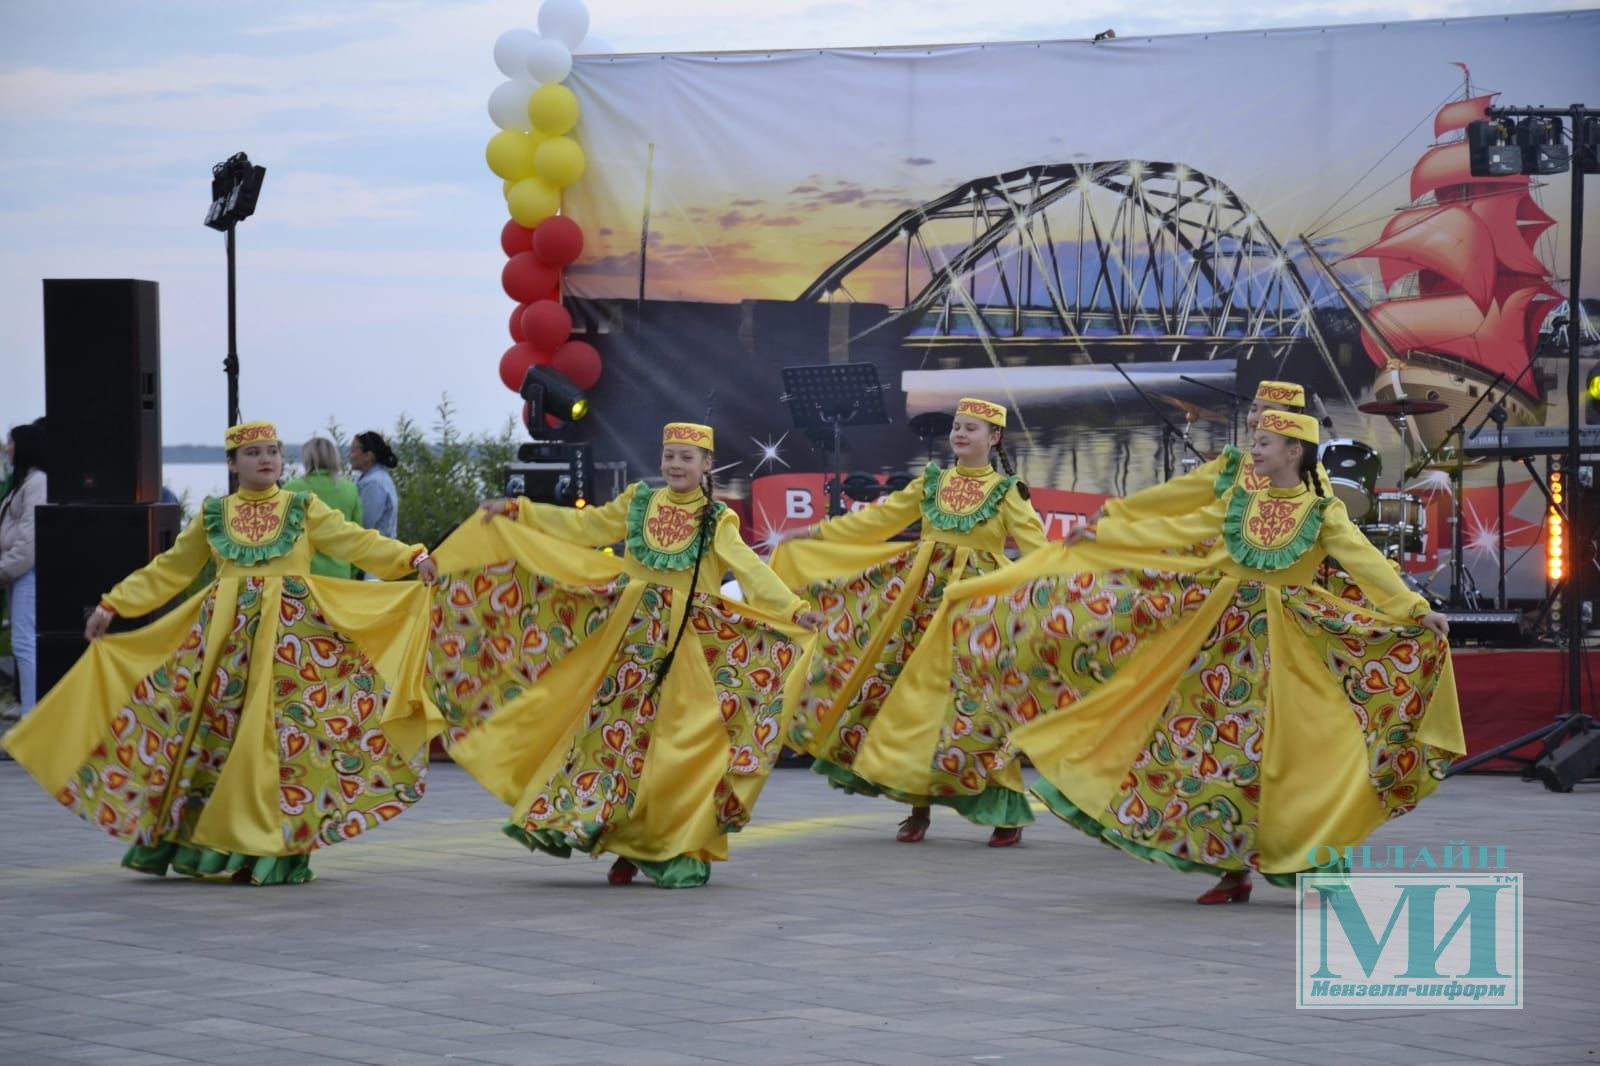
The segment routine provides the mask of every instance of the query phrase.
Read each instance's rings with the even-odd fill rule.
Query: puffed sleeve
[[[924,492],[925,477],[919,476],[902,489],[855,511],[825,520],[817,528],[817,538],[836,543],[867,544],[884,542],[921,519],[920,503]]]
[[[1137,521],[1107,518],[1099,523],[1094,536],[1095,542],[1108,547],[1125,547],[1169,550],[1187,547],[1220,536],[1228,502],[1231,497],[1229,493],[1187,514],[1167,517],[1152,517]]]
[[[517,500],[517,521],[547,534],[572,543],[589,546],[603,546],[624,540],[627,532],[627,518],[635,496],[641,486],[635,482],[615,499],[599,507],[574,508],[533,502],[524,497]]]
[[[1225,456],[1219,456],[1202,464],[1191,471],[1156,485],[1145,488],[1126,497],[1109,499],[1104,505],[1105,517],[1132,522],[1153,518],[1180,516],[1205,507],[1216,497],[1215,483],[1223,469]]]
[[[210,549],[206,534],[203,507],[201,513],[191,520],[168,550],[159,555],[144,567],[125,578],[102,598],[102,603],[122,617],[137,617],[148,613],[166,604],[185,589],[201,571],[210,557]]]
[[[1039,514],[1029,501],[1023,499],[1019,491],[1014,486],[1002,500],[1000,513],[1009,536],[1016,544],[1020,553],[1024,555],[1048,543]]]
[[[314,548],[323,555],[354,564],[367,573],[388,579],[403,577],[413,572],[417,561],[426,553],[425,545],[404,543],[353,523],[314,495],[306,494],[306,529]]]
[[[791,620],[810,606],[794,594],[742,539],[737,514],[725,510],[715,526],[714,543],[716,552],[733,573],[748,603]]]
[[[1379,611],[1390,616],[1417,619],[1433,610],[1426,598],[1409,588],[1401,579],[1387,558],[1375,547],[1349,518],[1344,503],[1331,497],[1325,507],[1322,526],[1318,538],[1319,548],[1335,558]]]

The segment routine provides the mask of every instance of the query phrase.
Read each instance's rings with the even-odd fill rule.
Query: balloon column
[[[564,83],[571,69],[574,51],[600,52],[598,39],[588,36],[589,15],[583,0],[545,0],[538,11],[538,33],[525,29],[506,30],[494,44],[494,62],[509,80],[494,89],[488,99],[488,113],[499,131],[490,138],[485,153],[489,169],[500,178],[510,218],[501,231],[501,245],[508,259],[502,272],[502,288],[516,303],[508,324],[513,343],[499,360],[501,382],[516,393],[531,366],[544,365],[562,373],[585,391],[594,387],[603,372],[600,353],[588,342],[571,339],[573,318],[562,302],[562,271],[581,255],[584,239],[580,226],[562,211],[562,191],[582,178],[588,162],[574,131],[581,113],[578,98]]]

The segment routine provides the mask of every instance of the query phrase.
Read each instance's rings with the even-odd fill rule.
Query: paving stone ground
[[[1507,867],[1525,875],[1525,1010],[1296,1011],[1293,892],[1259,885],[1251,904],[1199,909],[1191,900],[1208,882],[1131,860],[1043,814],[1017,849],[987,850],[986,832],[938,811],[928,841],[912,847],[891,839],[901,807],[836,793],[804,769],[777,771],[749,828],[706,888],[683,892],[607,885],[605,863],[534,856],[498,833],[502,810],[456,766],[435,766],[426,802],[392,826],[316,856],[317,883],[271,890],[137,875],[117,867],[121,846],[63,812],[11,762],[0,763],[0,1064],[377,1064],[381,1066],[620,1064],[631,1066],[980,1063],[1027,1064],[1285,1063],[1600,1064],[1600,786],[1561,796],[1509,777],[1456,778],[1419,811],[1384,828],[1372,843],[1437,848],[1452,840],[1508,844]]]

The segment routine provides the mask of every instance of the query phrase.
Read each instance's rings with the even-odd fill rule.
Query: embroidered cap
[[[711,427],[700,424],[681,422],[675,422],[664,425],[662,444],[686,444],[695,446],[714,452],[714,436]]]
[[[1302,410],[1306,405],[1306,395],[1304,387],[1296,383],[1281,381],[1264,380],[1259,383],[1254,398],[1256,402],[1277,404]]]
[[[268,442],[278,442],[279,438],[274,424],[266,421],[254,421],[240,424],[229,428],[225,433],[225,450],[232,451],[249,444]]]
[[[1259,430],[1277,434],[1314,444],[1319,444],[1319,426],[1315,418],[1304,414],[1272,410],[1263,413],[1258,424]]]
[[[1005,407],[985,400],[970,397],[960,399],[956,409],[956,415],[968,415],[1001,428],[1005,428],[1007,412]]]

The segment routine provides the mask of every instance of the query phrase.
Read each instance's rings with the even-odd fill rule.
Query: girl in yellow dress
[[[933,802],[951,807],[976,824],[993,827],[990,846],[1014,845],[1032,818],[1019,769],[1005,738],[1009,725],[982,706],[952,701],[942,665],[932,666],[920,699],[901,700],[897,686],[924,668],[915,652],[949,582],[992,572],[1008,564],[1004,551],[1008,537],[1025,553],[1047,544],[1042,524],[1002,445],[1007,409],[984,399],[964,398],[958,404],[949,438],[958,465],[947,470],[930,463],[922,476],[879,502],[812,527],[801,538],[781,545],[772,566],[787,585],[817,602],[827,621],[791,730],[790,744],[814,757],[813,768],[846,792],[885,796],[912,805],[896,839],[918,843],[926,836]],[[920,536],[911,543],[889,539],[920,521]],[[1006,474],[995,472],[990,455],[998,454]]]
[[[1246,902],[1253,870],[1281,883],[1312,867],[1314,848],[1356,846],[1388,818],[1404,814],[1436,789],[1453,754],[1465,752],[1443,617],[1405,586],[1326,490],[1315,468],[1316,422],[1304,415],[1268,411],[1261,419],[1250,457],[1267,487],[1251,490],[1235,478],[1223,496],[1185,516],[1129,522],[1109,517],[1080,545],[1050,547],[1007,571],[954,586],[945,594],[948,623],[924,645],[954,672],[962,698],[991,705],[1015,722],[1010,742],[1027,754],[1043,778],[1032,790],[1058,815],[1088,834],[1146,860],[1223,876],[1199,903]],[[1352,605],[1312,585],[1317,564],[1334,553],[1373,597],[1375,610]],[[1203,555],[1177,551],[1211,540]]]
[[[392,579],[412,574],[432,581],[433,565],[422,545],[405,545],[352,524],[311,495],[279,489],[283,463],[276,429],[268,422],[234,426],[225,434],[229,468],[239,476],[239,492],[207,500],[171,548],[107,593],[86,624],[90,648],[29,716],[3,739],[7,750],[62,804],[129,845],[122,865],[144,873],[223,874],[258,885],[310,882],[312,850],[349,839],[406,811],[424,792],[425,758],[407,756],[421,745],[432,709],[419,702],[388,700],[388,688],[421,671],[426,596],[421,584],[373,585],[314,576],[310,562],[318,551]],[[188,587],[209,561],[216,565],[216,580],[160,619],[133,631],[105,636],[113,618],[149,615]]]
[[[727,835],[745,826],[782,745],[786,679],[798,676],[820,618],[779,582],[741,538],[737,515],[712,497],[712,429],[702,425],[674,422],[663,429],[662,490],[638,483],[601,508],[571,509],[515,499],[485,502],[484,521],[464,524],[437,551],[445,577],[435,595],[428,669],[433,696],[446,716],[451,757],[513,810],[504,832],[534,850],[557,855],[614,853],[609,881],[627,884],[639,869],[662,888],[704,885],[711,861],[727,859]],[[718,592],[725,569],[737,576],[749,604],[726,601]],[[625,559],[589,549],[625,543]]]

